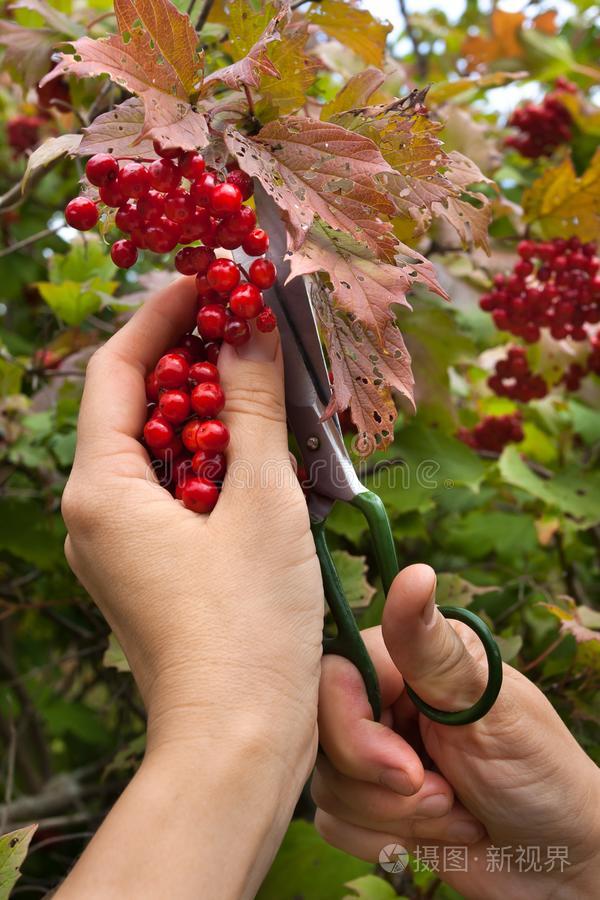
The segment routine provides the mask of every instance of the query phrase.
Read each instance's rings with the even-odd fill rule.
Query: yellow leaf
[[[578,179],[570,159],[565,159],[556,167],[547,170],[523,195],[523,204],[526,221],[535,224],[544,238],[577,236],[584,241],[597,240],[600,236],[600,150],[597,150],[586,172]]]
[[[427,105],[438,105],[469,91],[476,91],[503,86],[509,83],[526,78],[529,73],[525,71],[513,73],[503,72],[493,72],[473,78],[460,78],[453,81],[446,81],[432,85],[427,94]]]
[[[351,110],[366,105],[368,101],[373,104],[384,103],[388,98],[384,93],[378,90],[385,80],[385,74],[375,67],[368,67],[350,78],[331,101],[324,106],[321,111],[321,120],[328,121],[337,114]]]
[[[264,4],[260,11],[253,10],[248,0],[235,0],[230,5],[226,22],[229,28],[229,41],[227,45],[227,49],[236,61],[245,57],[261,37],[271,20],[277,15],[278,9],[277,5],[271,2]]]
[[[384,24],[373,17],[370,12],[351,6],[342,0],[323,0],[323,2],[311,6],[307,14],[308,20],[316,25],[332,37],[353,51],[370,65],[380,66],[383,62],[386,40],[392,26],[388,24]]]
[[[467,58],[467,69],[470,73],[483,64],[488,64],[499,59],[510,60],[516,58],[521,58],[524,54],[524,49],[518,38],[518,34],[525,20],[525,16],[521,13],[510,13],[496,8],[491,17],[491,33],[489,37],[480,34],[467,37],[461,49],[461,54]]]
[[[579,130],[585,134],[600,136],[600,109],[590,103],[580,94],[573,94],[565,92],[561,92],[560,97],[560,101],[563,106],[567,108]]]
[[[295,112],[305,105],[306,95],[316,76],[317,63],[315,59],[306,55],[304,49],[307,38],[307,29],[298,29],[284,41],[271,43],[268,48],[268,57],[279,74],[279,78],[269,74],[263,74],[258,89],[263,99],[256,104],[256,115],[263,124],[282,116]]]

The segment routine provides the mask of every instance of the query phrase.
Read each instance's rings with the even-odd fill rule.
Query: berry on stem
[[[197,326],[200,336],[206,341],[215,341],[223,338],[228,317],[225,308],[218,304],[210,304],[202,307],[198,312],[197,317]]]
[[[230,292],[239,284],[240,278],[240,271],[236,263],[231,260],[225,259],[217,259],[209,265],[206,273],[206,277],[210,287],[219,292]]]
[[[238,187],[242,195],[243,201],[248,200],[254,192],[253,181],[250,175],[238,168],[235,168],[230,170],[227,176],[226,181]]]
[[[221,381],[218,368],[212,363],[205,361],[195,362],[190,368],[189,373],[189,381],[194,384],[212,383],[217,384]]]
[[[242,194],[239,188],[234,184],[226,182],[224,183],[215,185],[210,196],[210,208],[213,213],[218,216],[223,216],[232,214],[240,211],[242,200]]]
[[[68,225],[78,230],[85,231],[89,230],[95,226],[99,217],[97,206],[91,199],[84,197],[77,197],[69,201],[65,209],[65,218]]]
[[[249,268],[249,278],[252,283],[262,290],[266,290],[272,287],[276,279],[276,268],[272,261],[265,259],[255,259],[251,264]]]
[[[111,248],[111,257],[113,262],[117,267],[125,269],[129,268],[134,265],[138,257],[138,251],[135,245],[131,240],[125,239],[115,241]]]
[[[267,234],[262,228],[256,228],[245,236],[242,245],[244,252],[250,256],[261,256],[268,250],[269,244],[269,239]]]
[[[127,198],[140,198],[149,190],[151,185],[148,171],[144,165],[136,162],[129,162],[120,169],[117,182],[122,195]]]
[[[164,390],[160,395],[158,407],[164,418],[176,424],[182,423],[189,417],[191,410],[191,406],[190,395],[185,391],[180,389]]]
[[[245,319],[232,316],[229,316],[226,322],[223,335],[223,341],[234,346],[240,346],[244,344],[250,339],[251,335],[250,327],[248,323]]]
[[[243,319],[252,319],[256,318],[263,308],[263,300],[261,292],[254,284],[248,283],[241,284],[232,291],[230,297],[230,306],[234,315]]]
[[[95,186],[100,187],[117,179],[119,172],[119,166],[117,160],[109,154],[96,154],[89,159],[86,165],[85,172],[88,181]]]
[[[274,312],[270,307],[266,307],[258,316],[256,320],[256,326],[259,331],[263,333],[269,333],[275,330],[277,326],[277,320]]]

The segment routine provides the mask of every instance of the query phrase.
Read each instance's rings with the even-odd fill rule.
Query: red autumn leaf
[[[143,101],[136,97],[132,97],[105,113],[94,119],[90,126],[83,129],[84,136],[78,150],[79,155],[87,156],[97,153],[110,153],[118,157],[123,157],[140,155],[146,157],[155,157],[151,139],[140,139],[145,115]]]

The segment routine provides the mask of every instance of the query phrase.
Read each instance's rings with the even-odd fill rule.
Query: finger
[[[148,460],[146,454],[138,440],[146,417],[145,375],[162,353],[175,343],[181,335],[193,327],[197,299],[193,278],[181,278],[147,300],[123,328],[108,341],[91,359],[88,365],[78,424],[78,436],[76,465],[110,456],[123,474],[146,477]]]
[[[391,658],[413,690],[426,702],[442,709],[459,710],[471,704],[480,696],[485,685],[486,671],[482,656],[476,657],[470,653],[457,632],[435,606],[435,572],[427,565],[412,565],[398,574],[389,592],[382,620],[382,632],[384,641]]]
[[[351,824],[335,817],[321,810],[317,810],[314,822],[316,830],[329,844],[351,855],[369,862],[377,863],[383,858],[381,854],[398,853],[402,850],[414,853],[419,845],[419,841],[407,835],[385,831],[377,831]],[[441,851],[445,843],[430,837],[427,841],[427,847],[438,846]]]
[[[327,803],[327,797],[331,796],[344,808],[352,812],[372,828],[372,821],[388,823],[410,818],[440,817],[448,814],[454,803],[454,796],[452,788],[440,774],[433,772],[426,772],[422,786],[414,795],[403,796],[385,787],[351,778],[342,774],[321,754],[318,758],[311,785],[313,799],[317,805],[329,812],[335,812]]]
[[[223,499],[238,498],[240,489],[244,491],[277,487],[299,489],[289,457],[284,392],[282,354],[278,331],[263,335],[254,328],[251,340],[240,348],[223,345],[219,359],[221,380],[226,397],[226,405],[222,415],[231,432],[231,442],[228,452],[228,470]]]
[[[331,783],[317,775],[312,787],[313,797],[318,808],[340,820],[361,827],[377,831],[402,834],[404,838],[425,838],[441,841],[469,844],[481,840],[486,830],[460,803],[448,804],[448,796],[432,795],[421,797],[422,791],[410,798],[394,797],[390,791],[388,801],[382,805],[381,799],[370,796],[376,789],[370,785],[362,795],[363,807],[357,808],[358,782],[354,782],[354,792],[348,795],[350,802],[337,796],[331,788]]]
[[[345,659],[332,655],[323,658],[319,702],[319,737],[322,748],[334,766],[342,773],[350,777],[384,786],[403,795],[413,794],[421,788],[424,776],[422,763],[414,749],[398,734],[384,724],[374,721],[363,681],[357,669]],[[363,631],[363,637],[378,674],[384,707],[392,705],[403,689],[402,677],[393,663],[384,645],[380,628]]]

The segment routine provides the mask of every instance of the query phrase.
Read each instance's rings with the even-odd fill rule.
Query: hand
[[[374,723],[360,675],[348,661],[336,656],[324,658],[320,697],[319,736],[325,756],[319,758],[313,782],[317,828],[331,844],[359,857],[376,862],[383,847],[397,842],[412,852],[420,845],[443,845],[468,846],[469,872],[440,871],[440,877],[468,898],[574,898],[593,895],[599,877],[597,851],[600,828],[600,776],[597,768],[576,742],[542,693],[530,681],[508,665],[504,667],[504,684],[495,706],[482,720],[467,727],[439,726],[418,713],[403,689],[403,676],[424,700],[444,710],[469,707],[484,689],[488,669],[481,644],[468,627],[445,620],[435,606],[435,575],[429,567],[415,564],[399,574],[390,590],[381,626],[362,633],[379,674],[384,710],[381,723]],[[487,871],[486,849],[490,847],[540,846],[542,871]],[[548,846],[568,847],[568,866],[549,872],[544,865]],[[430,758],[425,770],[421,757]]]
[[[164,351],[193,327],[196,305],[194,279],[181,279],[146,302],[125,327],[90,359],[80,414],[75,464],[63,497],[63,512],[69,533],[65,550],[70,565],[103,613],[125,651],[148,712],[148,749],[143,769],[180,781],[184,799],[205,791],[199,802],[210,803],[210,776],[222,792],[216,801],[221,818],[230,793],[231,823],[247,803],[268,807],[262,824],[259,808],[253,808],[257,838],[267,865],[314,761],[317,743],[316,716],[322,640],[323,590],[306,505],[288,454],[280,343],[277,333],[254,336],[240,351],[224,344],[218,363],[227,400],[223,417],[231,431],[227,476],[218,504],[210,516],[200,516],[184,508],[153,477],[148,456],[139,441],[146,414],[144,376]],[[171,883],[165,894],[154,881],[155,895],[199,896],[197,885],[188,877],[179,895]],[[198,854],[198,832],[192,845],[205,880],[211,877],[210,865]],[[240,881],[247,875],[237,855],[238,872],[227,875]],[[203,815],[204,827],[216,831],[215,818]],[[257,832],[277,822],[273,837]],[[240,854],[241,833],[229,836]],[[143,795],[155,792],[156,782],[152,778]],[[223,787],[218,783],[218,765],[223,764]],[[145,898],[144,882],[133,882]],[[260,879],[260,866],[247,856]]]

